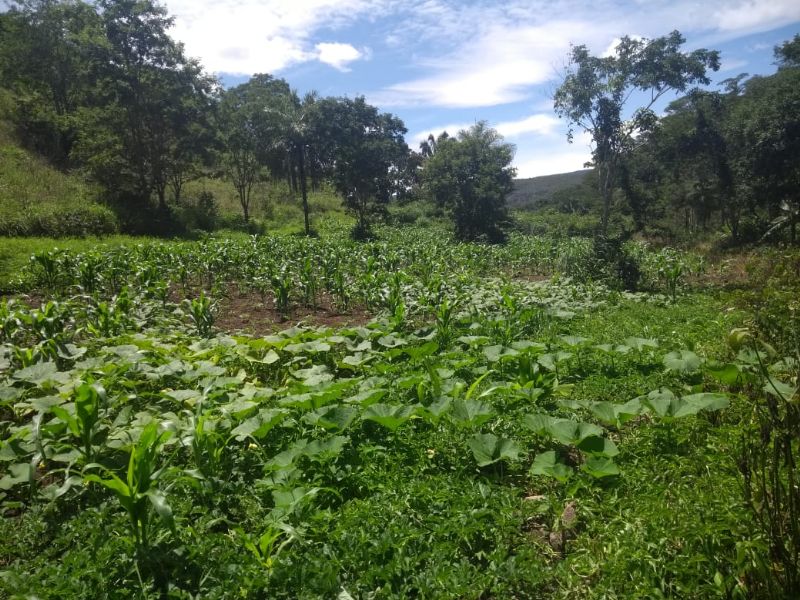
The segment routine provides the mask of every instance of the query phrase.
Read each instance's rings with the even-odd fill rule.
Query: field
[[[283,235],[215,237],[179,242],[125,239],[37,251],[26,268],[4,275],[0,330],[0,597],[25,598],[725,598],[765,595],[780,563],[743,496],[741,468],[754,406],[766,393],[791,399],[796,362],[750,348],[746,327],[758,327],[737,270],[690,253],[629,242],[622,261],[602,255],[589,239],[514,236],[502,247],[453,242],[443,229],[381,228],[377,242],[351,243],[343,230],[323,225],[320,239]],[[638,292],[624,290],[634,261]]]

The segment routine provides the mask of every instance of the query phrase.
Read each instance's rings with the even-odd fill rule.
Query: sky
[[[579,170],[590,157],[589,136],[576,136],[574,143],[567,143],[566,124],[554,115],[551,99],[566,66],[570,45],[585,44],[595,55],[610,52],[621,35],[657,37],[678,29],[687,39],[684,50],[707,48],[721,51],[722,66],[711,85],[740,73],[767,74],[775,71],[773,47],[800,32],[800,1],[796,0],[307,0],[167,0],[163,2],[176,20],[171,34],[228,86],[246,81],[253,73],[269,73],[285,79],[302,94],[313,89],[326,96],[365,96],[367,101],[402,118],[408,128],[407,141],[413,149],[430,133],[455,132],[484,119],[516,147],[515,164],[519,178]]]

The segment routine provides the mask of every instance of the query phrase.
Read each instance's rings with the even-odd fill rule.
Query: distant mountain
[[[551,199],[553,194],[561,190],[572,188],[581,184],[587,174],[591,172],[591,168],[567,173],[542,176],[524,179],[515,179],[515,190],[507,197],[508,207],[520,209],[534,209],[538,205]]]

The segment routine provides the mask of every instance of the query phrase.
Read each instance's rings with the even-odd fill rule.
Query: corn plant
[[[54,406],[50,409],[55,417],[66,424],[69,430],[79,441],[79,448],[83,455],[85,462],[91,462],[95,456],[95,443],[102,427],[101,422],[101,409],[106,400],[106,391],[100,384],[83,383],[75,389],[74,415],[62,406]]]
[[[151,505],[161,519],[171,525],[173,520],[172,511],[163,492],[157,486],[164,473],[164,468],[156,468],[162,445],[169,439],[171,432],[167,431],[159,433],[157,423],[150,423],[142,431],[139,439],[130,451],[128,465],[124,481],[111,470],[96,464],[88,465],[86,469],[100,468],[107,477],[104,477],[91,473],[84,476],[85,481],[99,484],[112,491],[129,517],[129,527],[137,550],[148,550],[150,543],[150,526],[149,513]]]
[[[202,291],[198,298],[190,300],[184,300],[184,306],[196,328],[198,334],[202,337],[210,337],[211,335],[216,316],[217,308],[217,303],[207,296]]]
[[[435,321],[436,339],[441,349],[447,348],[454,337],[455,331],[455,310],[456,306],[447,299],[444,299],[435,310]]]
[[[39,278],[41,282],[47,290],[56,291],[60,280],[62,266],[57,250],[41,253],[31,256],[31,262],[34,268],[40,272]]]
[[[274,296],[276,309],[283,319],[287,318],[289,313],[291,301],[291,295],[294,285],[292,274],[286,269],[282,269],[271,277],[271,285]]]
[[[316,307],[319,288],[317,277],[310,258],[306,257],[303,262],[300,272],[300,284],[303,295],[304,303],[307,307]]]

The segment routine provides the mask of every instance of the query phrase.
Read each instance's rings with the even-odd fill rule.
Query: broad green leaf
[[[415,406],[401,405],[390,405],[377,403],[369,406],[362,415],[362,420],[371,420],[393,431],[408,421],[415,410]]]
[[[346,399],[345,402],[359,405],[365,408],[377,402],[385,396],[388,392],[388,390],[380,388],[375,388],[362,391]]]
[[[475,434],[468,439],[467,443],[473,454],[479,467],[483,467],[492,464],[501,460],[515,460],[519,457],[520,450],[519,446],[512,440],[496,436],[493,434]]]
[[[348,436],[336,435],[321,439],[313,440],[304,449],[303,454],[318,461],[328,460],[338,455],[350,440]]]
[[[569,419],[554,419],[547,428],[548,433],[556,440],[566,445],[577,444],[589,436],[602,436],[603,430],[599,426],[589,423],[573,421]]]
[[[489,362],[496,362],[504,358],[520,355],[518,351],[501,345],[483,346],[482,351],[484,355]]]
[[[651,409],[659,417],[671,416],[677,407],[677,399],[670,389],[664,388],[652,391],[646,396],[641,398],[642,403]]]
[[[725,363],[711,362],[706,365],[705,369],[707,373],[725,385],[734,385],[738,383],[742,374],[741,370],[736,364],[730,363]]]
[[[309,424],[329,429],[335,429],[342,430],[346,429],[358,414],[358,409],[352,406],[347,406],[337,405],[335,406],[327,406],[305,414],[302,419]]]
[[[569,346],[573,347],[581,345],[591,341],[587,338],[578,336],[567,335],[569,336],[561,336],[560,338],[563,342]]]
[[[438,349],[438,343],[433,341],[417,346],[404,348],[404,353],[410,357],[413,361],[424,357],[433,355]]]
[[[608,425],[615,425],[617,422],[617,413],[613,404],[609,402],[602,401],[591,403],[588,407],[593,416],[602,422]]]
[[[394,348],[405,345],[409,342],[403,339],[398,337],[394,334],[390,334],[380,337],[377,341],[378,344],[386,348]]]
[[[598,479],[606,477],[619,475],[620,472],[617,466],[611,458],[600,456],[589,456],[581,467],[582,470],[593,477]]]
[[[17,380],[22,381],[36,385],[41,385],[45,383],[64,383],[70,376],[65,373],[59,373],[56,364],[52,362],[41,362],[14,372],[12,377]]]
[[[686,350],[679,350],[666,354],[663,359],[663,363],[668,370],[675,371],[682,373],[690,373],[695,371],[702,365],[702,359],[692,351]]]
[[[585,438],[578,443],[577,447],[584,452],[594,455],[600,455],[609,457],[613,457],[619,455],[619,450],[612,440],[602,437],[593,435]]]
[[[284,469],[291,466],[296,459],[304,454],[309,443],[307,439],[301,439],[294,442],[288,449],[281,452],[265,463],[264,467],[268,470],[277,470]]]
[[[454,401],[452,415],[453,420],[460,425],[465,426],[475,427],[479,426],[492,418],[494,414],[490,406],[478,400],[466,400],[458,399]]]
[[[699,394],[688,395],[681,398],[679,405],[673,416],[677,418],[696,414],[702,411],[716,411],[726,408],[730,403],[728,397],[723,394],[713,393],[697,393]]]
[[[297,487],[290,490],[274,490],[272,494],[275,507],[287,512],[294,510],[297,506],[310,500],[321,490],[317,487],[311,488]]]
[[[177,390],[170,390],[163,392],[164,395],[183,404],[191,406],[195,404],[197,399],[202,397],[202,391],[191,389],[179,389]]]
[[[772,377],[769,380],[764,386],[764,391],[772,396],[781,397],[785,400],[791,400],[797,392],[798,388],[794,386],[785,383]]]
[[[284,420],[287,415],[287,411],[276,408],[270,409],[263,409],[257,414],[247,419],[241,423],[231,431],[232,435],[236,436],[237,441],[242,441],[248,437],[252,437],[256,439],[260,439],[266,436],[269,431]]]
[[[33,466],[29,463],[17,463],[9,466],[8,470],[9,472],[0,479],[0,490],[9,490],[16,485],[33,481],[34,473]]]
[[[557,456],[555,451],[548,451],[536,456],[529,471],[530,475],[543,475],[552,477],[561,482],[567,481],[572,473],[572,469],[566,465],[558,461]]]
[[[646,348],[659,348],[658,340],[650,338],[629,337],[624,340],[624,344],[638,351],[641,351]]]
[[[333,375],[328,371],[327,365],[317,365],[304,369],[299,369],[293,373],[294,376],[302,380],[307,387],[315,387],[322,383],[330,381],[333,379]]]
[[[416,414],[425,421],[435,425],[438,424],[441,418],[449,409],[452,403],[452,397],[443,395],[427,406],[420,405],[417,407]]]

